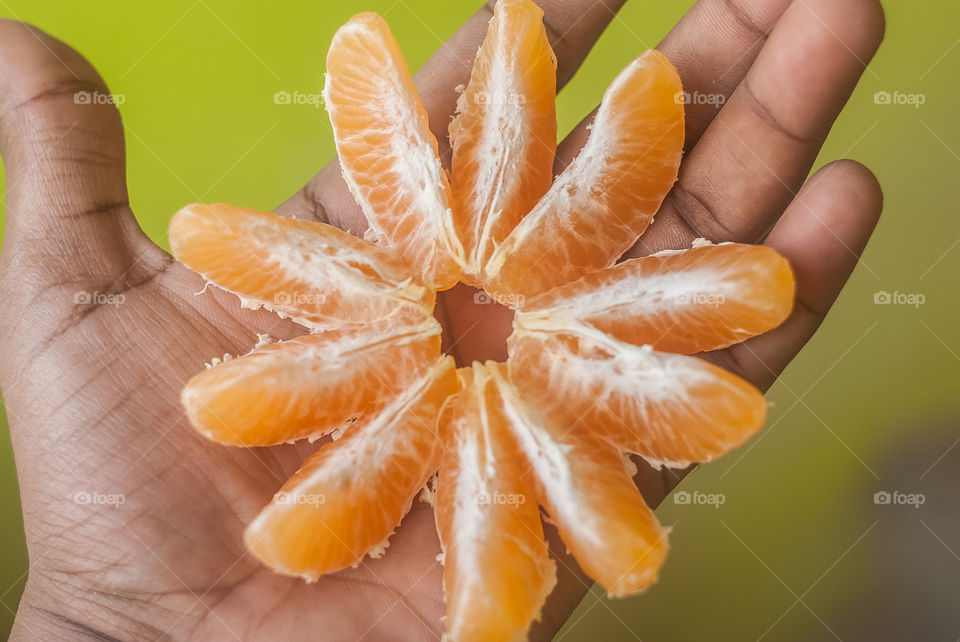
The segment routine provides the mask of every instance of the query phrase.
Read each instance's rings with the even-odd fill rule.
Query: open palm
[[[242,311],[236,298],[204,283],[142,235],[130,210],[125,186],[123,128],[113,105],[76,103],[77,91],[108,93],[95,70],[72,49],[30,26],[0,22],[0,150],[6,165],[8,222],[0,276],[0,379],[9,417],[21,488],[31,570],[13,636],[34,639],[81,637],[96,633],[113,638],[282,639],[437,639],[443,610],[438,542],[429,505],[416,504],[384,556],[309,584],[272,573],[243,552],[241,531],[316,444],[240,450],[209,443],[189,428],[178,398],[182,385],[212,357],[247,352],[262,332],[283,340],[304,333],[303,328],[265,312]],[[832,163],[803,183],[829,129],[883,36],[883,14],[877,0],[700,0],[659,46],[679,69],[687,93],[686,156],[678,182],[632,255],[688,246],[694,238],[770,244],[791,261],[799,281],[795,313],[780,329],[708,357],[765,389],[811,336],[853,269],[881,211],[881,192],[870,171],[851,161]],[[492,11],[486,5],[422,68],[416,79],[444,156],[446,126]],[[502,357],[511,315],[496,305],[474,305],[472,289],[461,285],[440,295],[438,309],[449,351],[461,362]],[[623,0],[541,0],[562,84],[570,78]],[[360,233],[366,226],[334,162],[277,210],[282,214],[327,222]],[[561,625],[589,585],[550,532],[561,578],[534,636],[548,639]],[[651,506],[681,478],[677,472],[657,473],[641,465],[637,480]],[[583,124],[559,146],[557,170],[571,160],[586,138]]]

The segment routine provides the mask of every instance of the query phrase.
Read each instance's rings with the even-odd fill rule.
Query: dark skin
[[[0,379],[15,448],[31,567],[12,638],[16,639],[82,639],[94,633],[124,639],[438,639],[443,611],[439,546],[429,505],[416,504],[383,557],[309,584],[274,574],[243,553],[240,532],[316,444],[246,450],[215,445],[193,433],[177,398],[185,381],[213,356],[250,350],[259,331],[284,340],[304,331],[267,313],[241,310],[235,297],[213,288],[199,297],[203,282],[143,235],[128,205],[122,124],[113,106],[74,104],[76,90],[107,90],[92,66],[71,48],[30,26],[5,20],[0,25],[0,145],[7,172],[7,232],[0,267]],[[678,67],[687,91],[724,95],[722,111],[709,104],[688,106],[686,155],[678,183],[632,255],[688,246],[694,238],[769,244],[791,261],[798,280],[796,311],[779,329],[709,357],[765,390],[814,333],[855,266],[881,212],[882,194],[875,178],[859,163],[839,160],[806,178],[825,137],[883,36],[883,12],[877,0],[701,0],[659,46]],[[455,105],[454,86],[464,83],[491,11],[484,7],[418,72],[417,83],[445,156],[444,130]],[[459,362],[501,356],[510,314],[493,306],[472,306],[472,290],[461,286],[440,296],[438,312]],[[542,0],[562,84],[571,77],[622,1]],[[362,217],[332,163],[276,211],[362,231]],[[561,579],[534,630],[534,639],[548,639],[558,630],[589,586],[549,529]],[[650,504],[655,506],[682,476],[641,466],[636,480]],[[587,134],[582,124],[559,146],[558,169],[575,155]],[[124,294],[123,305],[76,304],[77,291]],[[76,503],[77,491],[124,495],[120,507]]]

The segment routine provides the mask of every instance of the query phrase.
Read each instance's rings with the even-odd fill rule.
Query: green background
[[[672,555],[658,584],[644,596],[613,602],[591,592],[559,637],[565,640],[621,639],[676,640],[958,639],[960,616],[950,600],[960,588],[960,537],[957,494],[956,406],[960,380],[960,288],[960,179],[960,7],[955,0],[887,0],[887,39],[831,134],[817,165],[842,156],[863,161],[878,174],[886,194],[885,215],[850,283],[822,330],[769,393],[774,405],[766,431],[746,447],[692,474],[682,489],[724,495],[720,508],[678,504],[669,496],[657,513],[672,528]],[[477,8],[472,1],[383,0],[262,3],[221,0],[170,0],[160,3],[0,0],[0,15],[32,22],[74,46],[95,64],[115,94],[123,94],[132,205],[147,233],[162,244],[170,215],[191,201],[222,201],[268,209],[283,201],[334,155],[325,111],[310,106],[274,105],[277,91],[317,93],[322,85],[323,55],[335,29],[356,11],[373,10],[385,14],[414,69]],[[566,131],[591,110],[616,72],[640,50],[653,46],[692,4],[692,0],[630,1],[611,25],[572,84],[559,96],[560,129]],[[14,466],[6,430],[0,442],[0,632],[10,627],[27,569]],[[877,490],[926,493],[922,508],[874,505]],[[924,94],[922,108],[874,104],[875,91]],[[874,305],[877,291],[924,294],[923,306]]]

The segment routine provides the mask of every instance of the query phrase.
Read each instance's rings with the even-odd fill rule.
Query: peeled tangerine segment
[[[523,398],[553,420],[589,430],[628,451],[638,454],[654,466],[684,467],[694,462],[710,461],[739,446],[761,428],[766,416],[766,403],[761,393],[746,381],[697,357],[657,352],[649,346],[634,346],[594,330],[578,334],[535,331],[515,331],[508,342],[511,375]]]
[[[429,128],[427,116],[400,50],[385,21],[375,13],[362,13],[355,16],[335,33],[326,61],[327,70],[324,94],[344,178],[377,238],[400,253],[414,274],[433,289],[445,289],[453,286],[459,278],[463,259],[462,250],[454,230],[448,179],[439,159],[436,139]]]
[[[656,580],[667,553],[666,535],[627,472],[624,460],[616,447],[593,435],[587,427],[555,421],[525,402],[509,380],[506,364],[487,362],[485,367],[496,393],[494,407],[500,412],[509,427],[518,448],[524,455],[537,483],[539,501],[548,512],[566,546],[584,572],[599,583],[612,596],[625,596],[645,589]]]
[[[365,555],[379,556],[387,544],[387,540],[409,510],[416,496],[436,470],[438,462],[436,420],[441,404],[458,389],[454,365],[451,357],[443,357],[415,379],[405,392],[377,411],[358,420],[341,438],[326,445],[306,460],[300,470],[284,484],[273,500],[246,529],[244,539],[247,548],[266,565],[278,572],[314,580],[323,574],[358,564]]]
[[[431,317],[414,326],[395,326],[382,324],[305,336],[256,348],[251,353],[213,366],[193,377],[182,392],[182,400],[193,427],[209,438],[225,444],[244,446],[268,446],[304,438],[315,438],[341,427],[373,406],[377,401],[396,395],[429,370],[440,353],[440,326]]]
[[[555,567],[544,541],[535,487],[523,455],[516,449],[497,390],[492,384],[489,370],[477,364],[472,368],[462,369],[464,390],[453,397],[441,417],[440,432],[444,449],[437,489],[436,520],[444,552],[444,582],[446,601],[446,627],[450,639],[459,642],[497,640],[524,640],[531,623],[538,618],[542,607],[556,580]]]
[[[575,328],[583,323],[634,345],[648,344],[657,350],[687,354],[728,347],[776,327],[790,315],[794,299],[794,278],[788,262],[770,247],[736,244],[698,246],[688,250],[670,251],[625,261],[613,267],[588,274],[576,281],[553,289],[525,303],[516,320],[517,327],[550,329]]]
[[[452,152],[451,182],[456,227],[465,251],[465,280],[478,285],[480,273],[493,251],[549,188],[552,182],[557,133],[555,106],[556,84],[556,59],[550,46],[543,21],[543,11],[529,0],[498,0],[486,37],[476,57],[469,83],[458,99],[457,112],[449,127]]]
[[[612,265],[644,232],[677,177],[684,139],[683,102],[677,99],[682,89],[677,71],[664,55],[656,51],[646,51],[621,72],[606,91],[583,148],[547,192],[493,254],[485,269],[484,289],[500,298],[514,297],[519,303],[560,284],[570,282],[589,272]]]
[[[264,308],[293,319],[315,332],[352,324],[359,325],[389,318],[397,322],[421,319],[432,314],[435,294],[411,278],[409,271],[393,257],[391,252],[327,224],[284,217],[271,213],[221,204],[193,204],[179,211],[170,222],[169,235],[173,255],[181,262],[213,283],[240,296],[245,307]]]

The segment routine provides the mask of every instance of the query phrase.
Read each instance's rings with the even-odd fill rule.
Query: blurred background
[[[610,602],[598,590],[589,594],[557,638],[564,640],[955,640],[960,638],[960,492],[960,173],[960,5],[954,0],[886,0],[887,38],[829,137],[817,166],[839,157],[856,158],[876,171],[887,195],[884,216],[852,280],[819,333],[769,393],[773,406],[767,429],[745,447],[693,473],[657,512],[672,527],[672,554],[657,585],[643,596]],[[164,246],[167,220],[181,205],[202,199],[271,210],[335,155],[323,106],[316,101],[275,99],[278,93],[314,95],[321,91],[325,52],[335,29],[357,11],[376,10],[387,17],[412,68],[417,68],[476,8],[474,1],[388,0],[245,2],[226,0],[169,0],[159,3],[0,0],[0,16],[30,21],[77,48],[95,64],[118,99],[126,127],[131,204],[146,232]],[[615,74],[639,51],[653,46],[692,4],[692,0],[630,1],[615,19],[579,73],[557,99],[561,134],[590,112]],[[14,465],[6,429],[0,432],[0,634],[9,630],[28,569]]]

